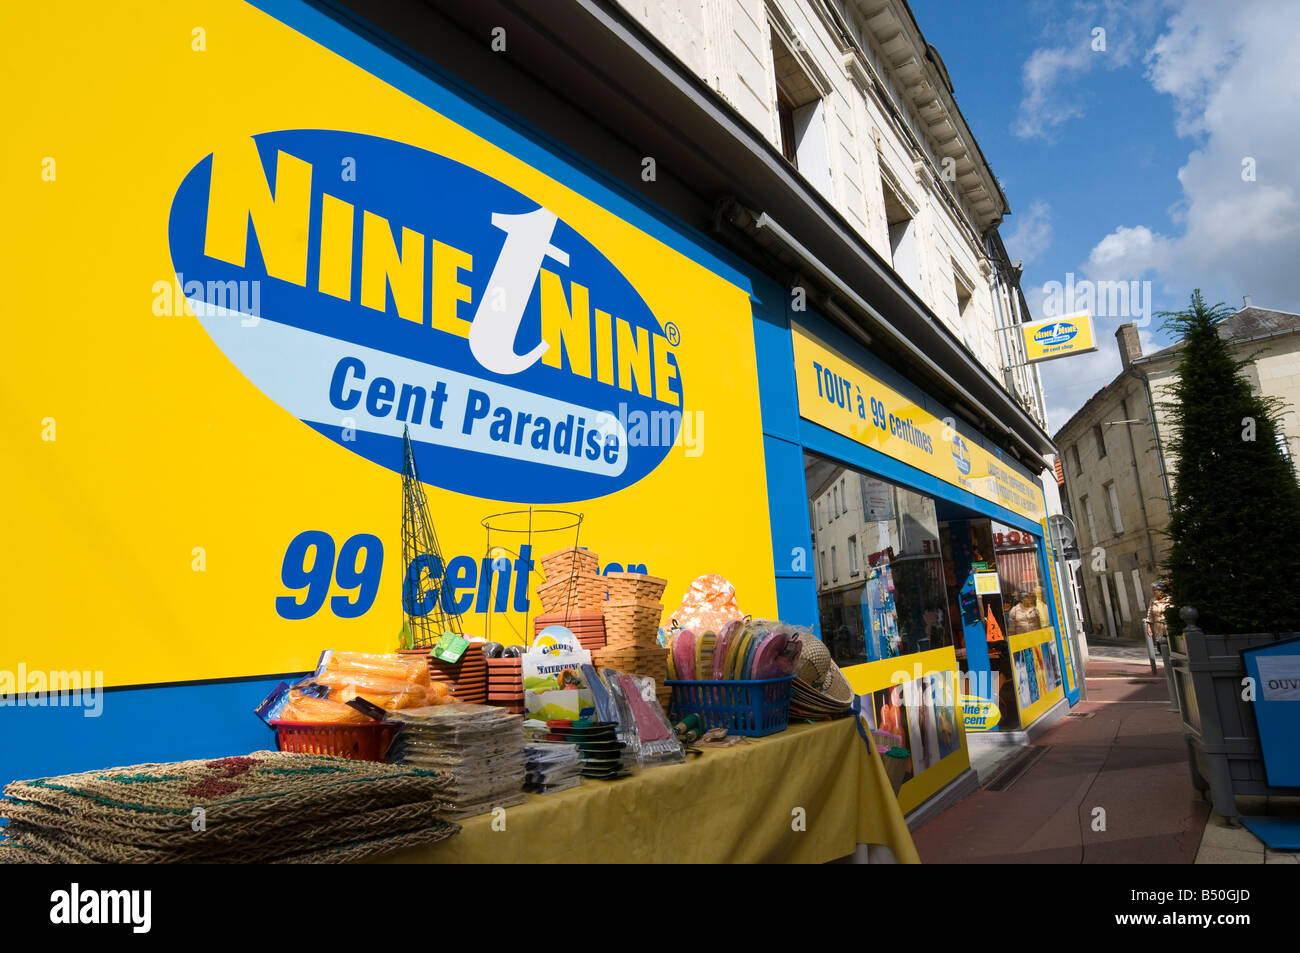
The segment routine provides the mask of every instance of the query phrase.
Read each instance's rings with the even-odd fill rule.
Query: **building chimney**
[[[1138,329],[1135,323],[1130,322],[1122,325],[1116,330],[1116,338],[1118,343],[1123,369],[1128,370],[1135,358],[1142,356],[1142,351]]]
[[[1243,298],[1243,310],[1252,306],[1252,299],[1250,295],[1244,295]]]

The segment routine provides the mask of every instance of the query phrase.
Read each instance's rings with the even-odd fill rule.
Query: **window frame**
[[[1115,536],[1120,536],[1124,534],[1124,528],[1115,481],[1111,480],[1102,485],[1109,505],[1113,531]]]

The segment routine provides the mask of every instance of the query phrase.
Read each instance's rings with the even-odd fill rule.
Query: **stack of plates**
[[[482,652],[483,641],[471,641],[460,661],[453,665],[434,658],[428,649],[400,650],[400,654],[415,656],[424,655],[428,660],[431,680],[448,684],[456,701],[478,704],[486,703],[488,691],[488,672],[487,661]]]
[[[503,657],[487,660],[488,680],[487,704],[504,708],[508,712],[522,714],[525,710],[522,680],[522,658]]]
[[[459,819],[489,812],[496,808],[521,803],[524,799],[525,768],[523,718],[486,705],[452,703],[445,705],[395,711],[391,716],[396,725],[396,733],[389,751],[389,760],[450,774],[451,782],[440,794],[444,817]]]
[[[560,625],[566,627],[577,637],[581,648],[591,650],[603,648],[606,644],[605,626],[603,612],[587,612],[554,613],[542,615],[534,619],[534,637],[551,625]]]
[[[618,724],[614,722],[580,721],[548,721],[547,741],[573,744],[577,746],[583,777],[607,780],[619,778],[628,775],[634,755],[617,737]]]

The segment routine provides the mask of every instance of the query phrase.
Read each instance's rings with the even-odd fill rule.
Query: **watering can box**
[[[581,668],[592,665],[590,652],[565,645],[535,647],[523,656],[522,673],[527,717],[546,721],[559,720],[576,720],[593,717],[595,712],[594,697]]]

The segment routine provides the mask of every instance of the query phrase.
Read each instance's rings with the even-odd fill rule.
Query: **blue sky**
[[[1259,306],[1300,312],[1300,79],[1300,3],[1289,0],[1138,0],[1123,3],[1104,0],[1001,0],[993,3],[911,0],[925,38],[938,49],[953,81],[957,101],[1006,194],[1013,213],[1001,227],[1009,252],[1026,263],[1023,287],[1036,317],[1051,316],[1042,286],[1052,281],[1150,281],[1150,311],[1183,308],[1195,286],[1209,299],[1240,308],[1245,293]],[[1124,321],[1138,321],[1147,352],[1170,342],[1143,310],[1131,306],[1128,313],[1096,315],[1100,353],[1042,364],[1052,431],[1121,369],[1113,332]]]

